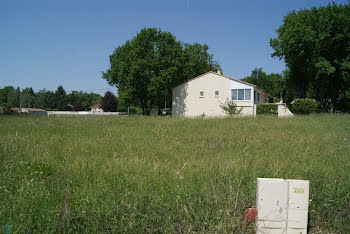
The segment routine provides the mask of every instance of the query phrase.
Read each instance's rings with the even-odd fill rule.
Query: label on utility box
[[[304,189],[302,188],[294,188],[294,193],[304,193]]]

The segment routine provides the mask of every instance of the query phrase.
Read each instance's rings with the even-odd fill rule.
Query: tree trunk
[[[306,94],[305,89],[305,82],[303,81],[302,80],[300,92],[300,96],[301,98],[305,98],[305,92]]]
[[[143,100],[141,100],[142,112],[143,115],[146,115],[147,111],[147,102],[146,102]]]
[[[317,80],[317,85],[319,97],[319,99],[321,106],[321,112],[324,112],[325,110],[325,106],[324,97],[323,90],[321,86],[321,82],[318,78]]]
[[[331,103],[333,108],[332,108],[333,110],[332,111],[334,112],[336,108],[337,100],[337,99],[339,95],[339,79],[338,81],[337,77],[333,77],[333,80],[331,90]]]

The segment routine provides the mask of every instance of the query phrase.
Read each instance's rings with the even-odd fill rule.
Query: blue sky
[[[92,91],[103,94],[107,89],[116,92],[116,88],[108,85],[106,81],[101,78],[101,72],[107,69],[109,65],[108,57],[118,45],[122,45],[134,36],[144,27],[154,27],[173,33],[179,40],[189,43],[197,42],[209,44],[210,51],[223,68],[223,73],[229,76],[237,78],[243,78],[249,75],[254,68],[261,67],[268,73],[278,73],[285,69],[284,62],[271,58],[272,49],[269,45],[269,39],[276,36],[275,30],[282,24],[283,17],[290,11],[314,6],[325,5],[334,1],[316,0],[264,0],[231,1],[187,0],[149,0],[109,1],[105,0],[95,1],[81,0],[70,1],[62,0],[52,1],[2,0],[0,4],[0,88],[7,85],[26,87],[32,87],[36,90],[42,89],[55,90],[60,84],[68,91],[77,90]],[[347,0],[335,1],[335,3],[347,3]]]

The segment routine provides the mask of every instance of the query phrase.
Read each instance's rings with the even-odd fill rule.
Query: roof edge
[[[212,71],[208,71],[208,72],[202,74],[187,81],[173,88],[174,89],[178,87],[179,86],[194,80],[199,78],[208,74],[214,74],[231,80],[236,81],[240,83],[248,85],[253,87],[263,92],[269,96],[269,97],[273,97],[273,96],[267,93],[267,92],[255,85],[241,80],[239,79],[230,77],[222,74],[222,73],[220,74],[216,72]]]

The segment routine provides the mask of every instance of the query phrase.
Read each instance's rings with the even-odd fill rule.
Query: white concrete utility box
[[[288,234],[301,233],[307,233],[308,204],[309,200],[309,181],[305,180],[290,180],[267,178],[257,178],[257,206],[258,214],[256,224],[256,229],[257,233],[284,233]]]

